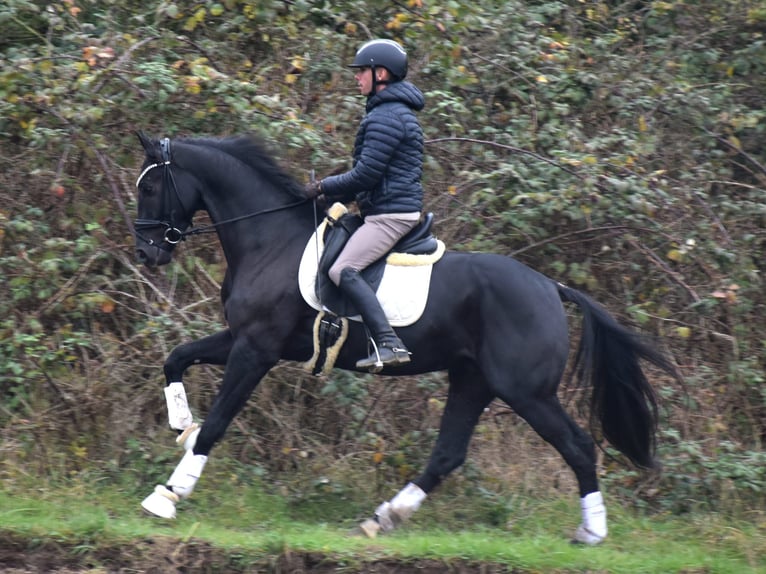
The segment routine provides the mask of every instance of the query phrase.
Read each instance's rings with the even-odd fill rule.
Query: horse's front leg
[[[184,442],[185,454],[165,485],[158,485],[152,493],[142,501],[142,507],[149,513],[162,518],[175,518],[177,502],[190,496],[196,485],[207,462],[210,450],[223,436],[230,423],[246,402],[261,379],[279,361],[279,354],[273,351],[252,348],[244,336],[235,341],[231,346],[221,387],[203,424]]]
[[[230,330],[227,329],[192,342],[182,344],[174,348],[165,361],[163,368],[166,380],[165,395],[168,412],[168,418],[170,427],[181,432],[177,440],[182,443],[187,440],[192,431],[196,428],[190,408],[183,383],[183,374],[189,366],[200,364],[225,365],[231,351],[233,341]]]

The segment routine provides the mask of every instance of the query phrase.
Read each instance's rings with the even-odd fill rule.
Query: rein
[[[254,217],[284,210],[301,205],[310,200],[306,198],[288,204],[272,208],[265,209],[245,215],[239,216],[197,228],[193,228],[189,230],[180,233],[182,240],[189,236],[215,232],[217,227]]]
[[[215,232],[218,227],[258,216],[276,212],[298,206],[310,201],[308,197],[288,204],[272,208],[268,208],[244,215],[235,217],[201,227],[183,231],[174,224],[173,210],[170,204],[171,194],[165,193],[163,212],[169,215],[169,220],[136,219],[134,223],[135,235],[147,243],[160,249],[168,250],[188,237],[202,234]],[[186,211],[171,170],[170,147],[170,138],[164,138],[160,143],[162,154],[162,161],[147,166],[141,173],[136,182],[137,189],[148,172],[157,167],[163,167],[163,193],[167,187],[171,187],[184,212]],[[139,230],[148,229],[158,227],[166,227],[162,242],[158,243],[153,240],[142,235]],[[165,247],[164,244],[169,244],[170,248]]]

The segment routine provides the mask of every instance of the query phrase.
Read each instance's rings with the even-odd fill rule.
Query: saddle
[[[349,214],[344,204],[336,203],[327,211],[327,216],[307,243],[299,265],[298,281],[301,294],[308,305],[318,311],[313,328],[314,354],[303,366],[315,375],[326,374],[331,370],[349,332],[348,320],[359,320],[358,313],[326,274],[350,237],[362,224],[362,218]],[[434,215],[428,213],[421,222],[399,241],[389,254],[363,271],[362,275],[373,287],[392,326],[399,327],[410,325],[419,319],[427,303],[432,267],[445,253],[445,244],[430,233]]]
[[[348,213],[344,206],[337,204],[328,211],[327,222],[323,238],[324,248],[319,261],[315,290],[325,308],[342,317],[352,317],[358,315],[358,311],[337,286],[329,278],[328,271],[340,254],[350,237],[363,223],[362,217],[356,214]],[[392,254],[403,254],[416,256],[436,254],[439,249],[439,242],[432,234],[433,213],[427,213],[417,225],[398,241],[389,253],[363,270],[361,275],[373,288],[377,292],[382,280],[388,258]]]

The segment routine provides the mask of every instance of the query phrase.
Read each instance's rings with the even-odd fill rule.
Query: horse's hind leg
[[[518,415],[525,419],[538,434],[558,451],[574,472],[579,486],[583,522],[576,531],[574,541],[590,544],[597,544],[607,537],[606,511],[599,489],[596,468],[595,447],[592,438],[570,418],[555,395],[550,395],[541,397],[533,395],[525,398],[506,401]]]
[[[472,362],[466,360],[450,368],[449,375],[450,382],[447,401],[442,416],[438,438],[425,471],[421,476],[407,485],[390,501],[382,503],[376,510],[374,520],[365,521],[361,526],[362,531],[372,538],[379,531],[389,531],[408,518],[417,510],[424,499],[451,472],[464,463],[471,436],[481,414],[494,397],[487,385],[485,380]]]

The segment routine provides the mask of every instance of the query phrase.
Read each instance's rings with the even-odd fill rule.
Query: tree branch
[[[481,140],[473,138],[451,137],[444,137],[424,141],[427,144],[433,144],[447,142],[451,141],[458,142],[487,145],[515,153],[526,155],[555,167],[583,181],[583,176],[572,170],[551,159],[531,151],[518,147],[486,140]],[[595,184],[600,187],[599,183]]]

